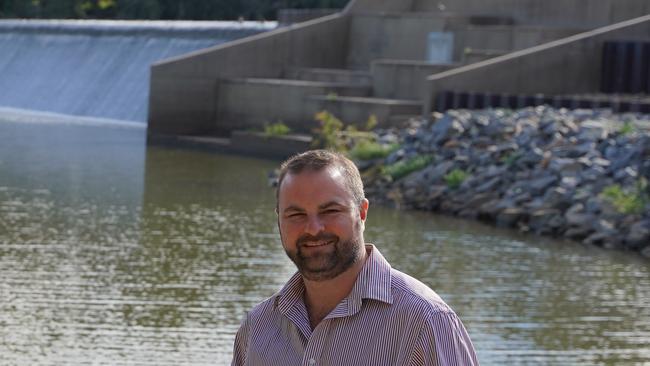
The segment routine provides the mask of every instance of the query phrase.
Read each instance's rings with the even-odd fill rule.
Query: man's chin
[[[300,273],[304,279],[315,282],[319,282],[323,281],[330,280],[338,276],[342,271],[330,270],[315,270],[303,268],[299,268]]]

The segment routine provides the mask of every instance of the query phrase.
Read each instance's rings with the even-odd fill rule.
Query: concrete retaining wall
[[[566,26],[573,27],[588,27],[592,28],[604,26],[650,13],[650,1],[644,0],[489,0],[412,0],[412,11],[428,11],[450,13],[461,13],[471,15],[507,15],[512,16],[517,24]]]
[[[351,23],[347,66],[353,69],[369,69],[371,60],[383,58],[387,59],[425,60],[427,49],[427,37],[430,32],[440,32],[444,30],[449,20],[441,16],[427,16],[423,14],[415,14],[407,16],[403,14],[388,15],[380,14],[364,14],[354,16]]]
[[[478,92],[534,94],[539,93],[550,94],[589,93],[599,90],[603,42],[609,40],[618,40],[622,39],[637,40],[650,39],[650,15],[648,15],[563,39],[438,74],[428,77],[428,96],[425,102],[425,112],[431,111],[436,93],[444,91],[474,91]]]
[[[295,9],[292,8],[288,9],[279,9],[277,12],[277,19],[279,24],[283,26],[291,24],[298,23],[322,17],[330,15],[336,13],[340,11],[339,9],[325,8],[307,9]]]
[[[368,13],[397,12],[408,12],[413,10],[413,6],[414,0],[351,0],[345,9],[345,12],[354,15]]]
[[[287,67],[314,67],[337,68],[345,67],[350,18],[342,13],[330,16],[286,27],[158,63],[152,66],[149,105],[148,130],[150,134],[210,134],[219,129],[216,123],[219,79],[223,77],[281,77]]]
[[[518,50],[531,47],[586,31],[590,29],[570,28],[555,28],[531,26],[471,26],[458,29],[451,29],[454,33],[455,41],[461,48],[508,51],[513,50]]]
[[[372,62],[371,71],[373,78],[373,87],[374,95],[381,98],[407,99],[422,100],[426,95],[426,77],[430,75],[445,71],[458,66],[455,64],[433,64],[421,61],[387,60],[376,60]]]

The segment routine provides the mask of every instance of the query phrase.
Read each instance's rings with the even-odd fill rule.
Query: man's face
[[[289,173],[285,176],[279,189],[278,206],[278,224],[284,249],[306,280],[319,281],[334,278],[346,270],[361,258],[364,250],[363,231],[369,201],[365,200],[360,204],[355,201],[351,192],[345,187],[343,177],[338,169],[330,167],[317,171],[305,171],[295,175]]]

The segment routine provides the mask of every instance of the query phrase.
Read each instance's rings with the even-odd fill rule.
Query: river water
[[[273,190],[267,186],[267,173],[278,164],[274,161],[221,155],[196,151],[146,146],[144,125],[41,115],[30,116],[4,111],[0,116],[0,365],[228,365],[235,332],[245,311],[279,289],[295,269],[282,251],[275,223]],[[600,250],[573,243],[512,233],[475,223],[424,213],[399,211],[371,206],[365,239],[376,244],[394,267],[411,274],[430,285],[459,313],[473,339],[482,365],[650,365],[650,263],[634,254]]]

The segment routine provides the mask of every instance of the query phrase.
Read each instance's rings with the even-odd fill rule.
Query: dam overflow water
[[[108,21],[0,20],[0,106],[43,111],[82,116],[89,116],[146,122],[147,113],[150,65],[156,61],[183,54],[275,28],[276,22],[177,22],[155,21]]]
[[[0,365],[228,365],[235,333],[246,310],[278,290],[295,269],[284,253],[277,234],[273,190],[267,186],[267,174],[278,162],[146,146],[144,125],[27,114],[0,110],[0,266]],[[460,314],[475,344],[482,365],[607,365],[626,366],[650,364],[650,262],[630,253],[605,251],[572,243],[516,234],[464,221],[422,213],[391,210],[371,205],[365,239],[376,244],[394,267],[415,276],[431,286]]]

